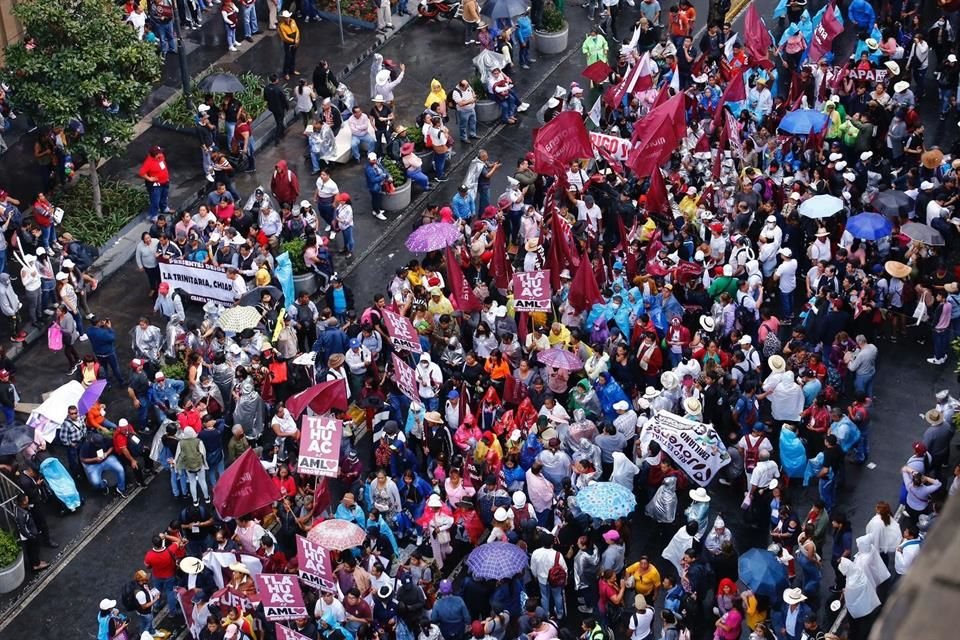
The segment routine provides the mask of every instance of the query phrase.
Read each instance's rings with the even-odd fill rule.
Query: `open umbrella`
[[[439,250],[453,245],[462,236],[459,227],[454,224],[442,222],[424,224],[412,232],[408,237],[405,244],[408,250],[414,253],[422,253]]]
[[[925,224],[914,222],[905,223],[901,228],[901,232],[912,240],[921,242],[930,246],[945,246],[945,241],[940,232]]]
[[[69,406],[78,404],[85,390],[80,381],[72,380],[52,391],[42,403],[32,411],[26,423],[35,428],[46,442],[52,442],[55,438],[59,427],[66,417]]]
[[[274,302],[279,302],[284,300],[283,292],[278,288],[273,286],[264,286],[255,288],[250,290],[240,298],[239,305],[245,305],[254,306],[260,303],[262,294],[265,293],[270,293]]]
[[[627,516],[636,508],[636,497],[623,485],[613,482],[595,482],[580,490],[576,497],[576,504],[581,511],[594,518],[609,520]]]
[[[95,380],[84,392],[77,404],[78,411],[81,415],[86,413],[98,401],[104,390],[107,384],[107,380]]]
[[[848,219],[846,225],[846,230],[856,238],[873,241],[890,235],[892,230],[892,224],[889,219],[878,213],[865,212],[853,216]]]
[[[0,456],[14,456],[30,446],[34,441],[34,429],[25,425],[17,425],[0,430]]]
[[[843,202],[840,198],[829,195],[817,195],[801,203],[799,210],[800,215],[809,218],[815,219],[828,218],[840,212],[843,208]]]
[[[766,595],[771,602],[778,602],[783,591],[788,585],[786,567],[780,563],[777,557],[765,549],[753,548],[741,554],[738,561],[739,579],[757,595]]]
[[[529,561],[525,551],[512,543],[498,541],[482,544],[473,549],[466,560],[467,567],[475,578],[485,580],[501,580],[510,578],[523,571],[528,567]]]
[[[583,364],[579,358],[574,354],[564,349],[555,347],[537,354],[537,359],[540,364],[566,370],[575,371],[582,369]]]
[[[315,525],[307,534],[308,540],[328,550],[341,551],[361,546],[366,539],[366,531],[352,522],[336,519],[329,519]]]
[[[227,332],[239,333],[246,329],[251,329],[257,326],[261,321],[261,316],[259,311],[255,308],[251,306],[236,306],[227,309],[218,317],[217,325]]]
[[[481,15],[491,18],[492,20],[507,19],[522,15],[528,8],[528,3],[524,0],[488,0],[481,9]]]
[[[229,93],[238,93],[244,91],[245,88],[241,81],[234,75],[229,73],[213,73],[202,79],[199,83],[199,88],[206,92],[218,94]]]
[[[828,118],[825,113],[810,109],[799,109],[786,114],[781,121],[778,128],[785,133],[801,135],[807,135],[811,133],[820,132],[827,123]]]
[[[914,199],[902,191],[896,190],[887,190],[878,193],[873,200],[872,205],[875,210],[885,215],[893,217],[907,217],[910,213],[914,211],[916,204]]]

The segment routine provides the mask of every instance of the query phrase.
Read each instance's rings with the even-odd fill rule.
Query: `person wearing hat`
[[[894,91],[891,101],[895,107],[909,108],[915,106],[916,102],[915,96],[908,81],[900,80],[893,85]]]
[[[787,247],[783,247],[778,251],[781,261],[774,272],[773,276],[775,281],[777,281],[780,294],[780,299],[782,318],[787,319],[792,318],[793,314],[793,298],[797,285],[797,273],[798,265],[797,261],[794,257],[791,249]]]
[[[810,637],[806,630],[807,619],[812,616],[816,619],[813,609],[806,604],[807,598],[800,587],[786,589],[783,593],[783,600],[787,606],[782,615],[782,627],[779,631],[778,637],[788,640],[799,640]]]
[[[406,142],[400,148],[401,160],[406,172],[407,177],[411,180],[424,191],[430,191],[430,180],[422,170],[422,160],[415,152],[415,145],[411,142]]]
[[[149,150],[138,172],[139,177],[144,180],[149,199],[148,219],[153,221],[160,215],[169,211],[167,200],[169,192],[170,176],[169,168],[166,162],[165,156],[161,147],[154,145]]]
[[[364,168],[364,172],[367,188],[371,196],[371,212],[373,216],[379,220],[384,221],[388,218],[384,215],[383,202],[383,195],[386,191],[388,183],[392,184],[389,174],[383,166],[375,152],[371,151],[367,154],[367,163]],[[355,110],[355,116],[359,110],[358,106]],[[349,123],[355,118],[351,117],[348,121]]]

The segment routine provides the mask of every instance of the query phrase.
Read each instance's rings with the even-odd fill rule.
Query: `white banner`
[[[212,300],[228,304],[233,304],[233,285],[227,276],[226,271],[220,267],[181,260],[172,260],[167,263],[159,262],[161,281],[169,284],[172,289],[180,289],[193,300],[206,301]]]
[[[633,144],[629,138],[623,138],[595,132],[589,132],[590,139],[594,147],[602,148],[606,151],[614,158],[622,162],[626,162],[629,156]]]
[[[651,441],[657,442],[663,451],[689,476],[700,486],[708,485],[721,468],[730,462],[730,457],[723,443],[714,428],[708,424],[692,421],[666,411],[662,410],[642,428],[640,439],[644,451]]]

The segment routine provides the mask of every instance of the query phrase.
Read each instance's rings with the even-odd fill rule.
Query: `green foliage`
[[[488,99],[488,96],[486,87],[479,75],[474,75],[470,82],[475,95],[478,101],[481,100]]]
[[[388,158],[384,158],[382,162],[384,167],[389,174],[395,187],[399,188],[408,181],[405,169],[392,159]]]
[[[92,189],[89,176],[81,175],[78,180],[55,198],[57,205],[65,211],[63,222],[60,227],[62,231],[70,232],[78,240],[101,248],[123,227],[142,212],[148,208],[148,196],[143,188],[127,184],[118,180],[101,180],[102,217],[94,210]]]
[[[21,551],[21,548],[17,538],[5,529],[0,529],[0,568],[5,568],[13,565]]]
[[[268,109],[263,94],[265,81],[255,73],[247,72],[237,77],[244,86],[244,90],[234,95],[248,113],[255,119]],[[189,108],[187,102],[181,94],[176,100],[163,109],[157,117],[158,120],[169,126],[191,129],[195,126],[194,118],[197,113]],[[205,92],[198,88],[199,82],[208,75],[214,73],[230,73],[223,69],[211,69],[209,72],[197,77],[192,84],[191,98],[194,107],[202,102]],[[219,101],[223,94],[214,94],[215,98]]]
[[[182,381],[186,381],[187,375],[187,368],[185,363],[179,360],[167,363],[162,365],[160,369],[168,380],[173,379]]]
[[[294,238],[280,244],[278,255],[287,252],[291,261],[291,265],[294,275],[300,275],[308,272],[304,259],[305,241],[303,238]]]
[[[406,134],[408,139],[418,148],[423,148],[423,144],[424,140],[423,136],[422,129],[414,125],[406,128]]]
[[[376,23],[376,10],[373,3],[368,0],[342,0],[341,5],[342,15],[359,19],[367,22]],[[316,4],[318,10],[334,14],[338,11],[337,0],[319,0]]]
[[[0,74],[3,80],[16,88],[18,106],[30,113],[39,124],[65,127],[72,119],[80,117],[86,133],[71,145],[91,162],[123,152],[133,137],[138,110],[154,82],[160,78],[159,61],[154,47],[137,39],[131,27],[122,21],[122,12],[119,6],[106,0],[70,0],[66,2],[52,2],[48,0],[24,0],[15,4],[13,11],[24,28],[24,39],[5,48],[5,67]],[[105,108],[105,100],[119,110]]]
[[[562,12],[558,10],[555,4],[551,2],[544,7],[543,17],[539,31],[550,33],[557,33],[562,31],[567,28],[567,23]]]

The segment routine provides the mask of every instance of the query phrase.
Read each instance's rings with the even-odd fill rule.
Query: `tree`
[[[102,215],[99,175],[97,168],[99,161],[123,152],[133,138],[138,109],[161,72],[155,47],[138,39],[132,27],[124,22],[121,9],[109,0],[24,0],[14,6],[14,12],[25,30],[21,41],[5,48],[6,66],[1,76],[15,91],[17,103],[40,125],[59,127],[81,133],[70,138],[70,149],[84,158],[88,164],[96,213]]]

